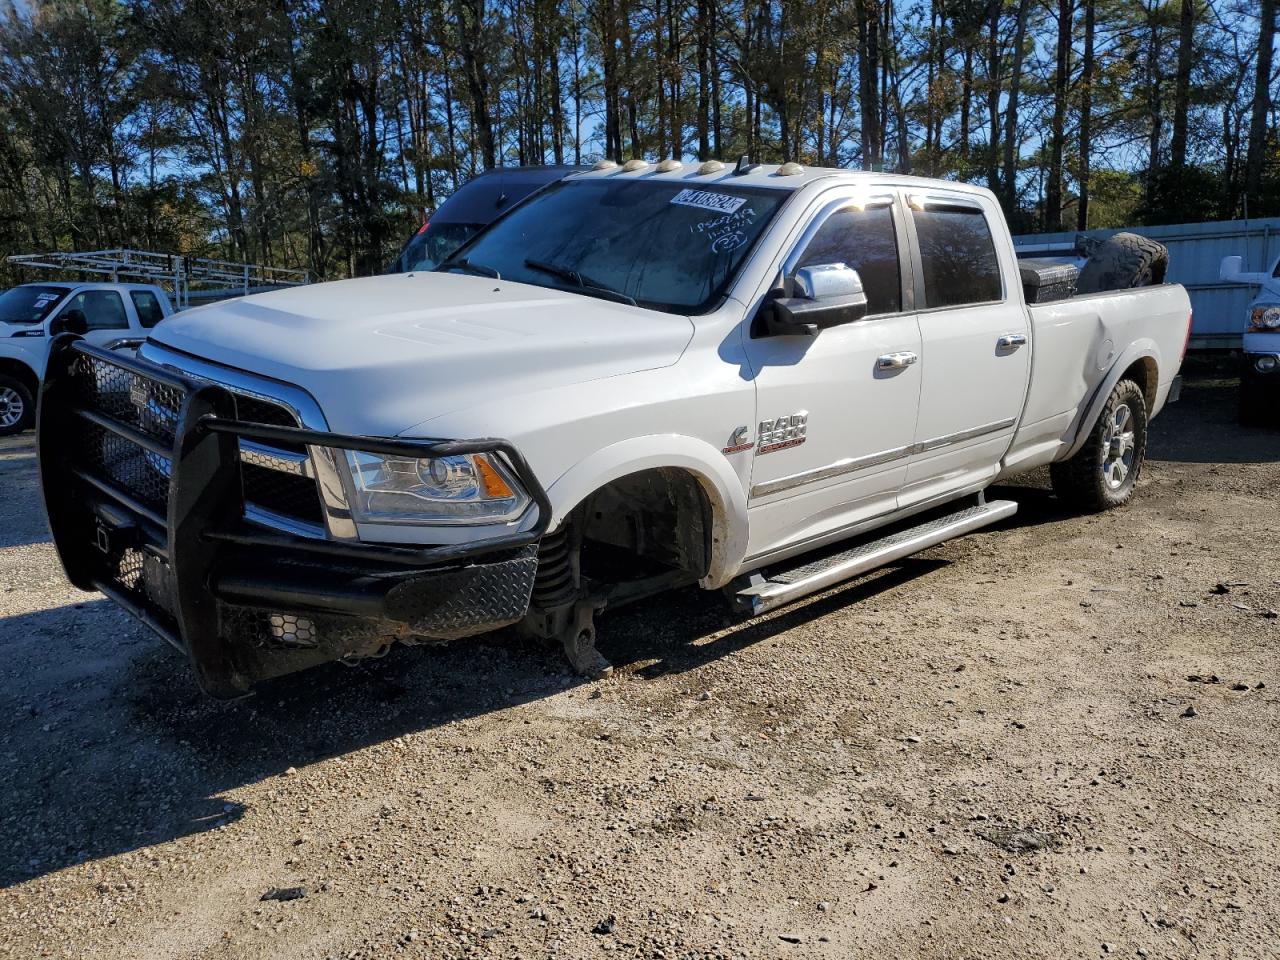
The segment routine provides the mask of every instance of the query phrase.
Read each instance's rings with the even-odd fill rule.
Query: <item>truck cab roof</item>
[[[859,182],[908,187],[916,186],[924,190],[945,189],[977,194],[990,193],[985,188],[971,184],[896,174],[828,167],[807,167],[796,164],[751,164],[738,173],[736,165],[725,161],[721,169],[707,169],[716,161],[708,161],[702,164],[682,164],[672,169],[663,169],[663,164],[649,164],[629,170],[627,164],[604,167],[598,165],[589,170],[571,175],[573,180],[621,178],[648,179],[686,182],[692,187],[734,186],[779,189],[793,192],[818,181]]]

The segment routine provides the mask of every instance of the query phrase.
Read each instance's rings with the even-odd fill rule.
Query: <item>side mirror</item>
[[[774,335],[815,335],[822,329],[856,321],[866,316],[868,311],[867,299],[859,273],[841,262],[801,267],[792,280],[795,295],[778,297],[770,301],[767,323],[768,331]]]
[[[1234,282],[1242,272],[1243,260],[1242,256],[1227,256],[1222,259],[1220,269],[1220,280],[1224,282]]]
[[[66,310],[50,323],[50,334],[55,335],[66,333],[71,333],[83,336],[88,332],[88,324],[87,317],[80,308],[71,308]]]

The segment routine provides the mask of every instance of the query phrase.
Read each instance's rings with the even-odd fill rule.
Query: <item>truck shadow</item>
[[[36,466],[36,451],[33,433],[28,432],[17,436],[0,439],[0,547],[23,546],[48,541],[49,535],[41,503],[41,494]]]
[[[97,600],[0,619],[0,647],[6,666],[0,677],[0,888],[81,864],[233,825],[253,811],[227,792],[412,733],[422,733],[554,696],[582,682],[568,673],[559,655],[504,633],[429,650],[395,648],[387,657],[351,668],[334,664],[263,685],[253,697],[231,703],[216,703],[199,694],[184,660],[105,601]],[[689,589],[608,614],[600,648],[623,676],[648,679],[692,671],[845,607],[866,601],[947,565],[944,560],[917,556],[765,617],[741,621],[714,597]],[[1208,379],[1188,383],[1183,400],[1154,422],[1150,454],[1153,462],[1242,463],[1280,460],[1280,438],[1273,432],[1243,430],[1234,424],[1234,382]],[[1046,470],[991,490],[990,495],[1018,500],[1021,509],[1005,526],[1045,525],[1071,516],[1049,492]],[[45,540],[42,516],[20,517],[10,508],[20,526],[4,529],[4,545]],[[6,498],[10,504],[39,502],[31,496]],[[12,482],[28,471],[11,469],[4,480]]]
[[[1205,370],[1203,375],[1185,380],[1181,400],[1177,403],[1168,405],[1151,424],[1148,459],[1155,462],[1214,463],[1231,464],[1280,462],[1280,411],[1272,410],[1272,422],[1265,426],[1248,427],[1238,424],[1238,378],[1220,376]]]
[[[509,631],[436,649],[395,648],[385,657],[350,668],[336,663],[262,685],[252,697],[227,704],[209,700],[198,692],[183,658],[100,599],[77,607],[94,637],[94,655],[67,671],[40,651],[64,638],[72,608],[58,608],[0,620],[0,645],[11,655],[0,696],[0,889],[85,862],[107,858],[232,825],[253,811],[225,793],[336,756],[547,698],[585,682],[568,672],[559,654],[518,639]],[[715,597],[690,589],[609,614],[602,650],[622,675],[649,678],[691,670],[776,636],[801,623],[868,598],[943,565],[940,561],[910,560],[763,619],[740,621]],[[83,641],[67,653],[84,656]]]

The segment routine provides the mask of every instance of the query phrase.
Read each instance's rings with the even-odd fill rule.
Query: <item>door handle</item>
[[[917,354],[912,352],[898,352],[880,356],[877,360],[877,368],[883,370],[904,368],[916,363],[919,358]]]
[[[1028,339],[1025,334],[1017,333],[1001,335],[996,342],[999,349],[1015,349],[1027,343]]]

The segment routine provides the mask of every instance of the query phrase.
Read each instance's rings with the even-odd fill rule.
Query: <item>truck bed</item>
[[[1109,391],[1113,382],[1130,366],[1120,352],[1136,355],[1145,346],[1155,354],[1154,371],[1144,366],[1143,373],[1149,416],[1155,416],[1165,401],[1179,365],[1186,339],[1190,317],[1189,298],[1181,285],[1165,285],[1083,295],[1043,304],[1029,304],[1033,349],[1027,401],[1014,441],[1004,461],[1004,474],[1014,473],[1069,456],[1078,446],[1080,429],[1097,398]]]

